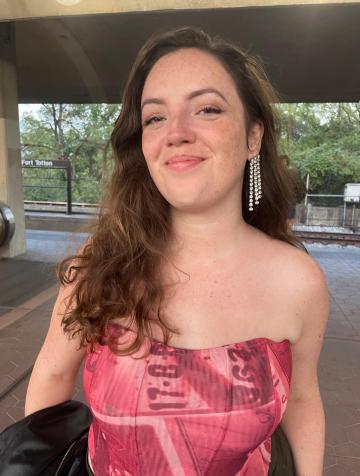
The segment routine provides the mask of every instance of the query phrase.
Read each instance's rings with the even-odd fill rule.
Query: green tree
[[[96,203],[99,198],[103,167],[103,159],[106,148],[114,123],[119,112],[119,106],[102,104],[83,104],[79,105],[57,104],[43,104],[36,114],[25,113],[20,125],[21,129],[22,159],[42,159],[53,160],[61,158],[71,161],[73,173],[73,201]],[[43,189],[25,188],[25,199],[50,200],[65,200],[66,195],[64,170],[56,170],[24,169],[23,173],[26,184],[35,184],[42,185],[45,181],[53,186],[62,186],[64,189]],[[30,176],[34,178],[28,180]]]
[[[290,157],[291,161],[299,170],[303,179],[309,174],[310,178],[310,191],[313,193],[342,194],[346,183],[351,182],[360,182],[360,104],[340,104],[282,104],[276,107],[279,114],[281,134],[280,143],[280,151]]]

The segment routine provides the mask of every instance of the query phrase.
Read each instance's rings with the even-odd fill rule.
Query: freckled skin
[[[145,104],[142,113],[143,130],[142,139],[143,152],[151,175],[158,189],[175,210],[180,212],[201,213],[210,209],[216,209],[217,213],[241,212],[241,192],[245,162],[256,154],[261,140],[261,134],[252,134],[250,150],[247,145],[244,108],[232,78],[217,59],[206,53],[196,49],[183,49],[164,56],[156,63],[146,79],[142,96],[142,102],[149,98],[161,98],[163,104]],[[173,173],[163,164],[170,156],[184,154],[206,157],[206,161],[198,167],[184,173]],[[189,99],[189,93],[205,88],[214,88],[224,96],[225,100],[215,93],[211,92]],[[205,111],[204,107],[218,108],[222,112],[216,113]],[[155,116],[156,120],[146,126],[144,123]]]

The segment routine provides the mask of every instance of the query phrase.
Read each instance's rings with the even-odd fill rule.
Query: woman
[[[84,388],[94,419],[89,435],[89,460],[95,475],[272,475],[283,455],[275,437],[280,422],[292,449],[297,475],[321,476],[324,447],[324,416],[316,372],[328,310],[326,279],[318,265],[288,231],[286,220],[292,192],[286,171],[277,155],[275,117],[270,103],[276,99],[259,63],[240,49],[195,28],[182,28],[150,38],[137,56],[124,91],[121,112],[112,135],[114,168],[104,196],[96,229],[77,257],[71,257],[60,265],[61,286],[48,333],[33,370],[26,401],[26,413],[70,399],[81,362],[85,357]],[[72,259],[68,272],[64,267]]]

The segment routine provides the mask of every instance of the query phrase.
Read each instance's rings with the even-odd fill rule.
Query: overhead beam
[[[119,1],[109,0],[21,0],[0,0],[0,21],[7,21],[27,19],[83,15],[157,11],[176,10],[209,9],[251,7],[269,7],[274,6],[297,5],[336,4],[343,4],[360,3],[360,0],[356,1],[352,0],[304,0],[300,1],[292,0],[179,0],[123,0]]]

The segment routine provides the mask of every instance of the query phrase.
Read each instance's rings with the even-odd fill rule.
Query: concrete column
[[[26,251],[24,208],[24,204],[21,163],[18,107],[17,76],[15,60],[15,29],[13,23],[4,22],[0,24],[0,200],[6,203],[11,209],[15,217],[16,226],[14,235],[9,244],[0,248],[0,257],[13,257]]]

